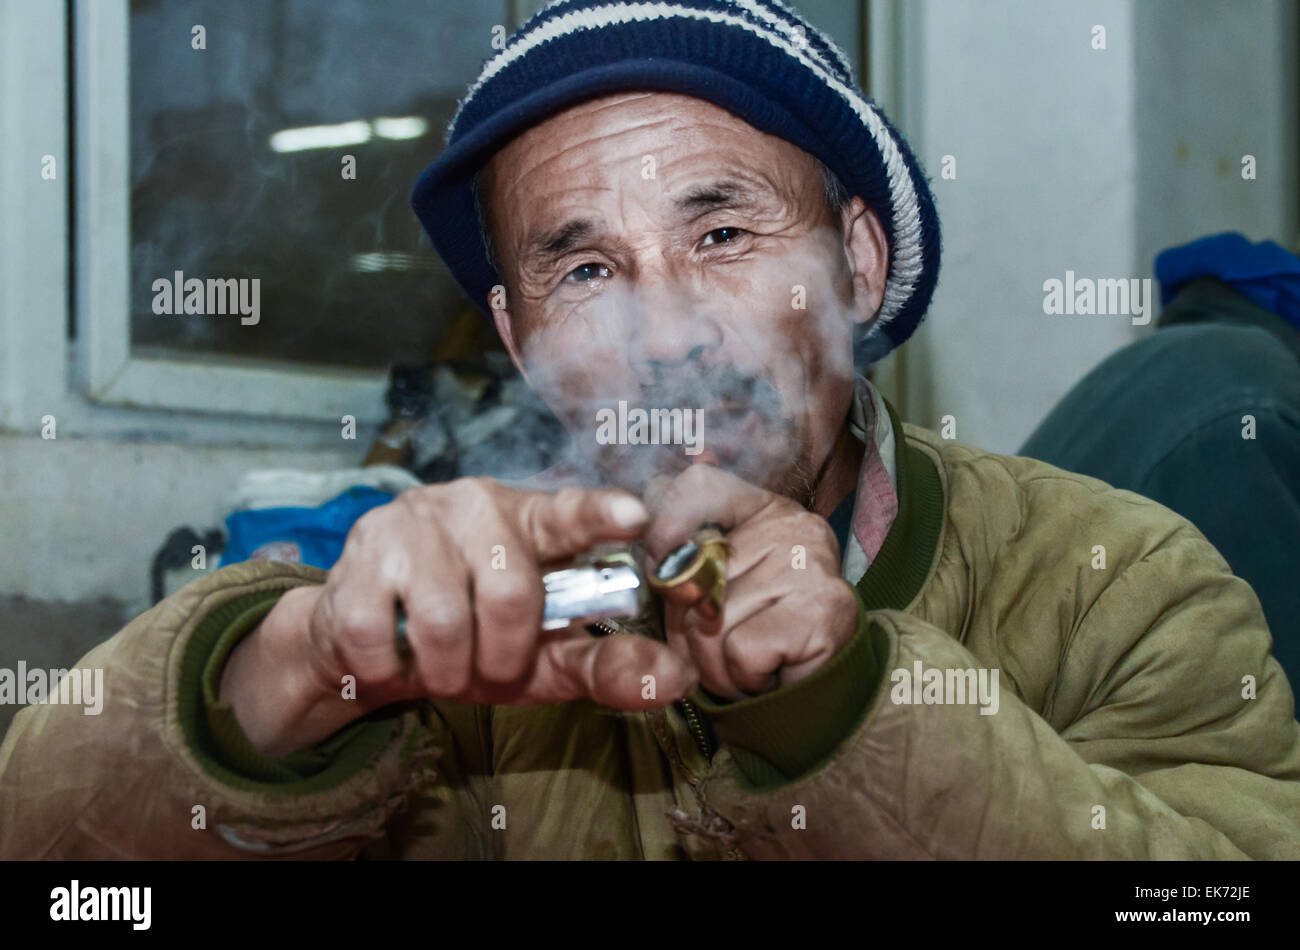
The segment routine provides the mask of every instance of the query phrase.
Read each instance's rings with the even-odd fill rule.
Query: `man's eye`
[[[706,235],[703,244],[706,246],[713,244],[726,243],[732,241],[743,233],[742,229],[731,227],[726,227],[713,230]]]
[[[567,274],[565,279],[575,282],[587,282],[597,277],[608,277],[610,273],[609,268],[595,263],[590,263],[579,266]]]

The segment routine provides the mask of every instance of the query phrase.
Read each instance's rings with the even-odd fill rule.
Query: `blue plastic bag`
[[[392,500],[393,494],[365,486],[355,486],[318,507],[283,507],[238,511],[225,518],[228,540],[222,556],[222,566],[254,559],[276,560],[307,564],[325,569],[331,568],[341,555],[346,537],[352,525],[368,511]]]

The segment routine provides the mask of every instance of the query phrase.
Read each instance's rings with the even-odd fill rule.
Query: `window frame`
[[[75,213],[72,237],[76,270],[74,307],[86,397],[99,404],[250,416],[337,422],[345,413],[367,423],[384,419],[387,372],[205,354],[193,358],[144,355],[132,351],[130,332],[130,227],[129,0],[75,0],[73,7],[73,75],[75,191]]]

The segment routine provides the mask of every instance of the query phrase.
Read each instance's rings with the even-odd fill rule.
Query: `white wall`
[[[1100,359],[1143,332],[1123,316],[1050,316],[1043,313],[1043,282],[1073,269],[1078,277],[1149,277],[1156,250],[1227,227],[1287,242],[1295,235],[1296,171],[1294,156],[1296,99],[1293,62],[1299,43],[1291,1],[1105,0],[1084,4],[1061,0],[1001,0],[969,4],[960,0],[909,0],[902,5],[904,66],[900,122],[933,180],[944,231],[945,252],[934,307],[905,351],[905,416],[936,429],[944,413],[957,417],[957,438],[995,451],[1014,452],[1059,397]],[[1236,168],[1243,152],[1258,154],[1261,180],[1242,184]],[[956,157],[956,180],[940,178],[942,155]],[[1106,27],[1106,50],[1092,49],[1093,26]],[[1229,161],[1231,175],[1220,172],[1220,159]]]
[[[42,600],[112,599],[125,602],[132,614],[149,606],[149,571],[155,553],[173,529],[187,525],[198,531],[222,525],[227,503],[242,475],[249,469],[286,467],[322,471],[357,465],[368,444],[360,438],[334,450],[300,450],[245,446],[217,446],[135,438],[94,439],[60,435],[50,441],[35,435],[0,434],[0,594],[19,594]]]
[[[1297,148],[1300,143],[1297,62],[1300,52],[1300,6],[1293,0],[1143,0],[1135,9],[1141,52],[1137,59],[1137,115],[1140,207],[1137,222],[1137,248],[1142,262],[1148,264],[1161,249],[1219,230],[1239,230],[1252,240],[1271,239],[1294,249],[1300,248]],[[1242,156],[1255,156],[1257,179],[1242,179]]]

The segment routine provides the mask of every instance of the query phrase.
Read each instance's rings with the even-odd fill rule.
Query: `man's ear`
[[[862,198],[855,196],[844,208],[842,220],[842,229],[845,254],[850,266],[853,284],[853,320],[858,323],[865,323],[875,317],[881,308],[888,269],[888,246],[883,228],[876,213],[866,205]]]
[[[520,348],[514,336],[511,317],[508,309],[492,306],[492,300],[496,296],[495,292],[489,295],[489,304],[496,329],[512,362],[519,371],[526,382],[531,385],[522,357]]]

